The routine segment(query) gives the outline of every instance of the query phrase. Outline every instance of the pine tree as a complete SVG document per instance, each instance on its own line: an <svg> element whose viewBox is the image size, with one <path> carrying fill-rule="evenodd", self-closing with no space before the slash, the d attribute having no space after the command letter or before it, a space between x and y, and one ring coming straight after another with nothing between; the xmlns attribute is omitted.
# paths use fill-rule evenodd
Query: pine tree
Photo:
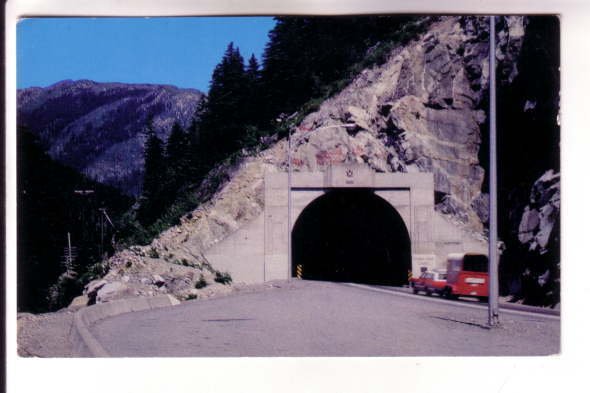
<svg viewBox="0 0 590 393"><path fill-rule="evenodd" d="M191 150L191 143L188 133L184 131L178 122L175 122L172 129L166 145L165 158L167 175L165 181L166 192L171 200L174 198L179 188L184 185L188 178L189 173Z"/></svg>
<svg viewBox="0 0 590 393"><path fill-rule="evenodd" d="M143 187L140 207L138 213L138 217L140 222L145 225L150 224L161 214L166 204L165 197L162 192L164 187L164 155L163 142L156 134L154 129L152 120L150 119L147 126L147 138L145 146L144 157L145 162L144 167L144 174Z"/></svg>
<svg viewBox="0 0 590 393"><path fill-rule="evenodd" d="M245 71L246 75L246 90L247 98L244 107L245 116L244 121L248 126L257 126L262 123L261 112L262 104L260 80L261 82L261 71L257 60L254 54L252 54L249 60L248 65Z"/></svg>
<svg viewBox="0 0 590 393"><path fill-rule="evenodd" d="M189 144L188 162L188 166L187 177L194 179L201 173L200 168L200 164L201 164L198 150L201 140L200 136L201 132L200 120L196 117L194 117L191 122L187 130L187 136ZM198 116L200 116L200 112L197 112Z"/></svg>
<svg viewBox="0 0 590 393"><path fill-rule="evenodd" d="M259 64L254 54L252 54L249 60L248 65L245 72L246 72L246 76L249 85L254 85L259 82L260 76L260 69Z"/></svg>
<svg viewBox="0 0 590 393"><path fill-rule="evenodd" d="M263 56L264 66L262 73L263 97L267 105L265 115L268 119L273 119L281 113L293 113L306 101L326 94L327 85L346 76L351 65L362 60L366 55L368 49L379 42L391 40L399 31L402 25L417 18L406 16L389 16L379 17L370 16L366 17L277 17L275 26L269 34L269 40Z"/></svg>
<svg viewBox="0 0 590 393"><path fill-rule="evenodd" d="M19 127L17 131L17 189L18 193L17 216L18 221L17 234L18 257L17 262L17 306L19 311L44 312L54 309L67 306L74 296L79 295L83 287L92 277L93 265L102 259L97 246L101 243L98 208L107 208L113 220L129 207L131 200L123 196L114 188L100 184L84 176L73 169L53 160L43 148L37 137L25 128ZM66 276L59 277L66 270L63 261L64 249L67 245L67 233L71 233L71 243L79 252ZM92 194L81 194L75 190L93 190ZM112 251L106 242L104 251Z"/></svg>
<svg viewBox="0 0 590 393"><path fill-rule="evenodd" d="M212 77L206 108L203 114L201 124L202 128L201 138L211 155L215 158L219 158L239 148L239 142L240 133L243 129L246 110L243 105L247 99L247 80L243 60L238 48L234 48L233 43L230 43L220 63L215 67Z"/></svg>

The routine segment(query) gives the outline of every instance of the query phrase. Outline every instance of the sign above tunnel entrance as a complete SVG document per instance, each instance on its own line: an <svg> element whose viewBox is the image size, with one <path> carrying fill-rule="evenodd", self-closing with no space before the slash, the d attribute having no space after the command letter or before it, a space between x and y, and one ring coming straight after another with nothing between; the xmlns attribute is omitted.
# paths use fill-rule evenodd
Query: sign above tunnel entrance
<svg viewBox="0 0 590 393"><path fill-rule="evenodd" d="M325 186L329 188L369 188L374 186L374 177L375 173L368 166L361 164L344 164L340 165L330 166L328 170L325 173Z"/></svg>

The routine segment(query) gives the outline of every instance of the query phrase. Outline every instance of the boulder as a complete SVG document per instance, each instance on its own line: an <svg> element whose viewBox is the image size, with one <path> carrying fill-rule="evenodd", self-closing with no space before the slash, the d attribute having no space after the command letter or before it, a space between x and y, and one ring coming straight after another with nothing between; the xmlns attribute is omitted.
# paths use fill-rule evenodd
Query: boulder
<svg viewBox="0 0 590 393"><path fill-rule="evenodd" d="M85 290L85 294L89 296L90 297L95 296L97 291L109 282L103 279L100 280L96 280L92 281L86 285Z"/></svg>
<svg viewBox="0 0 590 393"><path fill-rule="evenodd" d="M86 306L89 304L89 297L86 295L80 295L82 296L75 297L70 304L69 303L68 309L72 310L76 310Z"/></svg>
<svg viewBox="0 0 590 393"><path fill-rule="evenodd" d="M534 238L534 234L538 227L540 221L539 218L539 214L537 210L528 206L526 206L522 216L518 230L518 238L521 243L526 243L530 241Z"/></svg>
<svg viewBox="0 0 590 393"><path fill-rule="evenodd" d="M105 284L102 288L98 290L96 297L96 303L105 303L114 300L126 297L133 294L128 286L121 282L110 282L112 283Z"/></svg>
<svg viewBox="0 0 590 393"><path fill-rule="evenodd" d="M489 220L489 211L490 207L489 200L489 194L480 194L479 196L473 199L472 206L476 213L483 223L487 223Z"/></svg>
<svg viewBox="0 0 590 393"><path fill-rule="evenodd" d="M550 245L551 240L556 236L554 229L559 220L560 214L560 174L550 170L544 173L540 178L536 180L531 189L529 205L524 208L518 229L518 238L521 243L529 246L529 250L537 250L542 254L546 253Z"/></svg>
<svg viewBox="0 0 590 393"><path fill-rule="evenodd" d="M546 249L549 243L553 228L556 221L557 209L548 203L547 205L542 206L540 214L539 228L537 233L535 237L535 240L539 245L542 249Z"/></svg>
<svg viewBox="0 0 590 393"><path fill-rule="evenodd" d="M88 299L87 305L91 305L96 303L97 292L108 283L106 280L102 279L98 280L96 280L92 281L86 285L83 294L87 296L89 300Z"/></svg>
<svg viewBox="0 0 590 393"><path fill-rule="evenodd" d="M514 269L519 273L510 292L516 295L522 297L525 304L532 304L548 306L555 306L560 300L560 226L560 174L551 170L544 173L532 186L528 205L521 209L522 215L518 224L518 239L519 245L510 250L510 258L504 261L505 265L512 264L505 270Z"/></svg>
<svg viewBox="0 0 590 393"><path fill-rule="evenodd" d="M153 284L159 287L163 286L166 282L163 277L157 274L153 274L155 275L152 275L152 280Z"/></svg>

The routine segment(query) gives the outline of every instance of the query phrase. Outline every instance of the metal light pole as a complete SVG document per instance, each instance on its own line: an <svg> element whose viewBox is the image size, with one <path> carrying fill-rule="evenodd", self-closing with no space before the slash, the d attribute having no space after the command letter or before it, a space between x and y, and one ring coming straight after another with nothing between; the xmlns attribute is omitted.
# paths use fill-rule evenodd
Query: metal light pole
<svg viewBox="0 0 590 393"><path fill-rule="evenodd" d="M488 266L489 288L488 298L489 302L488 311L488 323L490 327L499 325L499 312L498 297L499 293L498 274L497 222L497 179L496 134L496 81L495 58L495 16L489 16L489 23L490 36L489 59L490 97L489 119L490 125L489 156L489 164L490 168L489 183L490 203L489 226L489 262Z"/></svg>
<svg viewBox="0 0 590 393"><path fill-rule="evenodd" d="M291 190L292 185L291 172L291 133L293 129L289 128L288 135L288 204L287 221L288 251L288 278L290 282L292 275L292 251L291 228L291 211L292 207Z"/></svg>
<svg viewBox="0 0 590 393"><path fill-rule="evenodd" d="M288 135L288 209L287 226L288 238L288 255L289 277L290 281L292 277L292 243L291 228L292 224L291 220L292 206L292 198L291 194L292 184L292 148L291 135L294 128L289 128ZM294 144L301 138L317 131L330 128L336 128L343 127L345 128L356 127L356 124L352 123L345 124L340 124L321 127L308 131L303 135L295 139Z"/></svg>
<svg viewBox="0 0 590 393"><path fill-rule="evenodd" d="M106 222L107 222L111 225L112 229L115 229L115 227L109 216L106 211L106 208L99 208L98 210L102 213L100 216L101 241L100 250L100 258L102 259L104 255L104 234L106 227Z"/></svg>

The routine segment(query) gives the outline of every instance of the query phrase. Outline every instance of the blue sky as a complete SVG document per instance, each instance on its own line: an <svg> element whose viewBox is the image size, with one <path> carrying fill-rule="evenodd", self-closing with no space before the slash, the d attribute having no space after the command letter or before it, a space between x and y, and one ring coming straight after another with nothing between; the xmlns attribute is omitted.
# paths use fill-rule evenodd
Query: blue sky
<svg viewBox="0 0 590 393"><path fill-rule="evenodd" d="M268 33L276 24L271 17L193 17L189 18L46 18L26 19L19 22L17 29L17 87L47 86L64 79L89 79L101 82L172 84L181 87L192 87L207 92L212 71L221 58L229 42L233 41L246 61L254 53L261 63L261 56L268 38Z"/></svg>

